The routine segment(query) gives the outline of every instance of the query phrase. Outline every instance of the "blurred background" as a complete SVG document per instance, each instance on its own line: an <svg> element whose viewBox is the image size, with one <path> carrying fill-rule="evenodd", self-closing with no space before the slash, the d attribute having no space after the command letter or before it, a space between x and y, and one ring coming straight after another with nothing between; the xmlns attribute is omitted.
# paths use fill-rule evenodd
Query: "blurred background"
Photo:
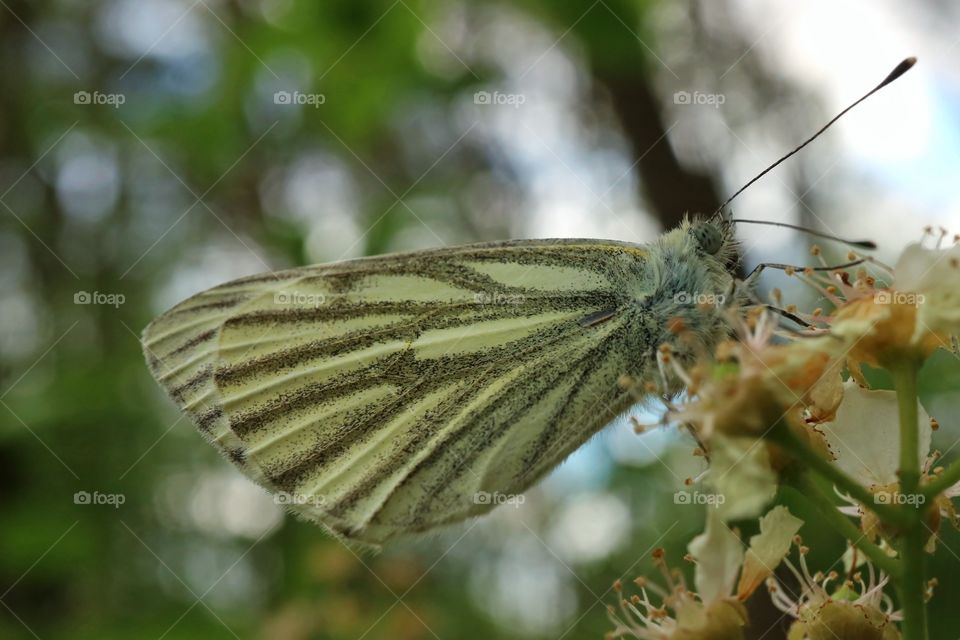
<svg viewBox="0 0 960 640"><path fill-rule="evenodd" d="M889 261L928 224L960 229L960 7L954 2L723 0L342 1L248 0L0 0L0 605L1 638L283 638L296 639L598 638L611 627L604 617L613 579L651 572L650 549L664 545L675 565L702 524L703 507L675 503L674 493L702 469L689 456L691 445L669 431L636 437L626 422L613 424L513 507L417 542L359 555L283 511L207 446L149 378L137 337L149 319L196 291L251 273L378 253L506 238L579 236L646 242L690 212L705 212L882 78L902 57L918 55L919 66L736 200L734 213L876 240ZM808 239L786 231L756 227L741 229L747 267L764 260L807 262ZM960 593L960 571L946 571L933 604L934 638L953 630L947 607ZM805 537L823 569L838 561L840 542L809 526ZM783 623L760 601L754 637L784 638ZM948 533L937 555L941 567L960 563L960 540ZM804 301L773 273L767 282Z"/></svg>

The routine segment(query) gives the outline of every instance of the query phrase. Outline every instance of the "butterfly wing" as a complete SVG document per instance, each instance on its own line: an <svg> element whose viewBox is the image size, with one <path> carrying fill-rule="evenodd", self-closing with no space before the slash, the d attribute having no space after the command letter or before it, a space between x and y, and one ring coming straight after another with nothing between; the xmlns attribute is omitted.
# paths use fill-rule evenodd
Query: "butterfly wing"
<svg viewBox="0 0 960 640"><path fill-rule="evenodd" d="M347 538L374 544L405 532L421 531L487 511L502 498L523 491L632 403L616 382L622 374L641 374L650 363L638 306L650 281L648 249L633 244L590 240L537 240L487 244L362 259L260 275L231 282L196 295L156 319L144 330L143 346L152 374L205 436L248 476L277 495L296 511Z"/></svg>

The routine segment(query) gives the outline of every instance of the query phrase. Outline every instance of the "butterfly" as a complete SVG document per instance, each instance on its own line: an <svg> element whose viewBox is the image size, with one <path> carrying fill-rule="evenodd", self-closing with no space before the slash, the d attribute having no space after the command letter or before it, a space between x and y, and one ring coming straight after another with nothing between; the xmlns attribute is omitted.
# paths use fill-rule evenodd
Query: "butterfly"
<svg viewBox="0 0 960 640"><path fill-rule="evenodd" d="M519 495L635 402L636 384L656 379L658 346L668 343L682 363L710 350L731 333L727 311L751 302L750 288L735 278L739 260L733 220L718 213L706 218L687 220L648 245L585 239L515 240L357 259L245 277L194 295L153 320L142 333L143 350L151 373L206 438L248 477L275 495L281 503L344 539L374 545L483 514L507 497ZM869 95L909 68L908 59Z"/></svg>
<svg viewBox="0 0 960 640"><path fill-rule="evenodd" d="M501 496L519 495L635 401L620 379L650 380L657 373L656 347L673 339L670 322L679 319L696 339L678 345L678 358L710 348L729 333L720 308L696 304L699 295L723 299L732 286L736 252L730 224L719 220L686 222L650 245L594 240L518 240L358 259L243 278L197 294L154 320L143 332L144 352L152 374L207 439L243 472L297 512L347 539L376 544L400 534L423 531L487 512Z"/></svg>

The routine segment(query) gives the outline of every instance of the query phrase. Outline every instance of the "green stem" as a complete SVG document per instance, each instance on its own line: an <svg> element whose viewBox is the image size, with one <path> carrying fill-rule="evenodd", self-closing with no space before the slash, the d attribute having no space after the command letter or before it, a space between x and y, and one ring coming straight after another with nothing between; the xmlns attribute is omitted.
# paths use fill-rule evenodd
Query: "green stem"
<svg viewBox="0 0 960 640"><path fill-rule="evenodd" d="M921 492L926 498L930 499L934 498L948 489L958 482L960 482L960 459L952 463L941 473L921 488Z"/></svg>
<svg viewBox="0 0 960 640"><path fill-rule="evenodd" d="M902 579L896 583L903 617L901 628L903 640L927 640L928 636L925 598L926 588L926 560L924 548L927 537L925 528L921 525L904 534L900 548L902 563Z"/></svg>
<svg viewBox="0 0 960 640"><path fill-rule="evenodd" d="M791 482L804 498L818 508L824 521L863 552L876 566L896 580L900 578L902 572L900 564L877 545L870 541L862 531L849 519L838 510L837 506L810 477L807 473L801 472L791 479Z"/></svg>
<svg viewBox="0 0 960 640"><path fill-rule="evenodd" d="M874 495L862 485L850 477L833 464L822 457L792 432L786 423L778 423L769 434L770 439L781 446L791 455L830 481L843 492L847 494L875 513L885 522L900 527L911 527L915 520L907 513L891 505L877 502Z"/></svg>
<svg viewBox="0 0 960 640"><path fill-rule="evenodd" d="M891 371L894 381L898 402L900 425L900 462L899 466L900 492L904 494L914 494L918 490L920 475L919 430L917 404L917 367L906 364Z"/></svg>
<svg viewBox="0 0 960 640"><path fill-rule="evenodd" d="M926 587L926 554L924 549L928 536L925 525L925 504L915 508L905 505L901 511L913 522L902 534L900 553L903 565L903 576L897 585L903 617L902 632L904 640L927 640L927 622L925 601ZM917 494L920 478L920 463L917 378L919 363L905 362L891 369L897 396L900 422L900 462L899 473L901 493L908 496Z"/></svg>

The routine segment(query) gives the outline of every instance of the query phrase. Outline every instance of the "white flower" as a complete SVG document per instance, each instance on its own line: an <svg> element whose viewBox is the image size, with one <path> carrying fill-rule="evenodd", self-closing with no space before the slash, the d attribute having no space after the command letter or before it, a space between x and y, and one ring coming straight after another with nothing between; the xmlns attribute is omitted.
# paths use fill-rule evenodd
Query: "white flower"
<svg viewBox="0 0 960 640"><path fill-rule="evenodd" d="M960 334L960 244L947 249L927 249L918 244L907 246L896 264L893 287L896 291L914 293L919 312L914 333L914 343L926 333L930 332L948 336Z"/></svg>
<svg viewBox="0 0 960 640"><path fill-rule="evenodd" d="M742 603L770 576L789 551L791 541L804 523L789 513L787 507L777 506L760 519L760 533L751 538L749 548L744 552L743 544L734 532L729 529L713 508L708 511L706 530L689 544L690 559L696 561L695 578L696 593L688 590L679 573L666 566L661 549L654 552L655 562L664 578L667 589L639 577L635 582L642 592L628 600L621 597L620 616L612 606L608 611L616 628L607 637L632 637L645 640L737 640L743 637L742 629L747 623L746 611ZM657 607L651 599L651 593L662 603ZM614 587L619 594L623 587L618 582Z"/></svg>
<svg viewBox="0 0 960 640"><path fill-rule="evenodd" d="M772 601L777 608L796 619L789 632L789 638L819 639L834 638L868 638L878 640L897 640L901 636L894 622L902 620L902 614L895 610L892 600L882 591L890 579L882 572L877 572L869 562L863 562L868 576L864 581L862 570L855 573L848 580L840 582L837 572L810 574L806 561L807 548L800 546L799 569L787 559L782 560L795 577L798 585L785 588L772 576L766 580Z"/></svg>
<svg viewBox="0 0 960 640"><path fill-rule="evenodd" d="M925 358L938 349L950 347L951 337L960 334L960 246L943 249L927 249L918 243L904 249L893 270L893 280L889 288L868 287L864 292L872 295L861 295L842 302L830 318L830 331L833 336L843 338L849 346L848 363L854 376L859 376L859 363L863 362L888 368L892 364L919 356Z"/></svg>
<svg viewBox="0 0 960 640"><path fill-rule="evenodd" d="M923 506L928 500L923 494L901 495L898 475L900 444L900 429L896 392L883 390L866 390L851 380L844 384L844 397L834 421L820 425L820 429L838 468L873 493L878 504ZM930 452L932 433L931 421L923 408L918 405L918 454L922 484L932 478L931 470L939 454ZM844 495L848 505L839 508L842 513L860 519L861 529L872 539L883 530L877 517L853 499ZM955 483L933 499L933 511L960 528L960 515L951 500L960 495L960 483ZM931 534L927 549L932 551L938 537ZM940 523L938 519L931 524L933 534Z"/></svg>

